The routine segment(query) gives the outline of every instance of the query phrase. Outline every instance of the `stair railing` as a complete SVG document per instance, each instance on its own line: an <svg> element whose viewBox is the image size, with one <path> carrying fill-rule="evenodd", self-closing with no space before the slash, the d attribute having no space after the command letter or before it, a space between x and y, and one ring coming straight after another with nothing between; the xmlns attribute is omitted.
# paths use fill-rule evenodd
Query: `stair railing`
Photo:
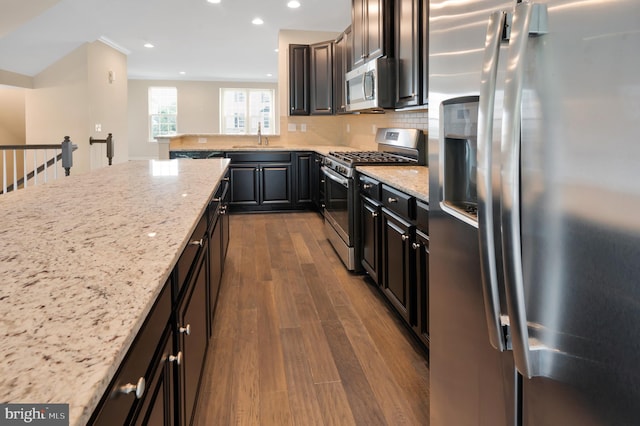
<svg viewBox="0 0 640 426"><path fill-rule="evenodd" d="M59 144L8 145L0 145L0 150L2 154L2 195L20 188L26 188L30 181L32 185L38 185L39 175L45 184L51 176L50 169L52 168L53 179L58 179L58 162L60 162L65 172L65 176L69 176L71 167L73 166L73 151L77 150L77 145L73 144L68 136L64 136L64 141ZM22 152L22 157L23 176L18 177L18 152ZM7 173L7 156L12 165L12 182L10 185ZM27 153L31 153L33 168L28 172L28 157ZM49 151L53 150L53 156L49 158ZM38 157L42 158L42 163L38 164L39 160Z"/></svg>

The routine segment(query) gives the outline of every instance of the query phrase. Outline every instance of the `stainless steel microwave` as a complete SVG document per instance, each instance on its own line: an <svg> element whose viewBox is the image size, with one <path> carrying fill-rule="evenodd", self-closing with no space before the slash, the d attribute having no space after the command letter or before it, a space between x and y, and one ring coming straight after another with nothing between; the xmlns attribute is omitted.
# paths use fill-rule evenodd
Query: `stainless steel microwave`
<svg viewBox="0 0 640 426"><path fill-rule="evenodd" d="M385 108L394 108L395 100L395 76L393 60L385 57L381 57L370 61L346 73L345 79L346 101L347 102L346 109L348 112L381 110Z"/></svg>

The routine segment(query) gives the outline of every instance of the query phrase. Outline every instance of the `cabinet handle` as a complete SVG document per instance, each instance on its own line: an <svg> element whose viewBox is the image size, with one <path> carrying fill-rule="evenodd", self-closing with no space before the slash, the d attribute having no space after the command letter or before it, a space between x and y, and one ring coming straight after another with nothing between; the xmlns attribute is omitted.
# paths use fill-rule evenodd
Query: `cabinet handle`
<svg viewBox="0 0 640 426"><path fill-rule="evenodd" d="M412 248L415 250L419 249L421 247L420 243L418 243L414 242L413 244L412 242Z"/></svg>
<svg viewBox="0 0 640 426"><path fill-rule="evenodd" d="M186 334L187 336L190 335L191 331L190 323L189 325L188 323L186 327L180 327L178 332Z"/></svg>
<svg viewBox="0 0 640 426"><path fill-rule="evenodd" d="M379 213L378 212L374 212L370 215L374 218L375 218L379 216Z"/></svg>
<svg viewBox="0 0 640 426"><path fill-rule="evenodd" d="M178 365L181 365L182 363L183 355L182 351L179 351L177 355L170 355L168 358L169 362L174 362Z"/></svg>
<svg viewBox="0 0 640 426"><path fill-rule="evenodd" d="M214 198L213 197L212 202L219 202L222 200L219 198Z"/></svg>
<svg viewBox="0 0 640 426"><path fill-rule="evenodd" d="M369 189L373 187L373 184L367 183L365 183L362 185L363 189Z"/></svg>
<svg viewBox="0 0 640 426"><path fill-rule="evenodd" d="M323 179L320 181L323 185L325 182L325 180Z"/></svg>
<svg viewBox="0 0 640 426"><path fill-rule="evenodd" d="M401 239L402 237L402 241L406 241L410 238L409 235L405 234L402 234Z"/></svg>
<svg viewBox="0 0 640 426"><path fill-rule="evenodd" d="M388 199L388 203L397 203L398 201L398 199L397 198L389 197Z"/></svg>
<svg viewBox="0 0 640 426"><path fill-rule="evenodd" d="M189 244L192 245L196 245L202 247L203 247L204 243L202 238L199 240L195 240L190 242Z"/></svg>
<svg viewBox="0 0 640 426"><path fill-rule="evenodd" d="M229 182L230 180L230 178L229 177L225 177L221 179L223 180L221 181Z"/></svg>
<svg viewBox="0 0 640 426"><path fill-rule="evenodd" d="M130 383L119 387L118 391L123 394L127 394L135 392L136 399L141 399L145 392L146 382L144 377L140 377L135 385Z"/></svg>
<svg viewBox="0 0 640 426"><path fill-rule="evenodd" d="M325 208L326 206L326 204L322 203L321 206L321 208Z"/></svg>
<svg viewBox="0 0 640 426"><path fill-rule="evenodd" d="M219 213L221 215L225 215L227 213L227 209L226 206L224 206L220 208Z"/></svg>

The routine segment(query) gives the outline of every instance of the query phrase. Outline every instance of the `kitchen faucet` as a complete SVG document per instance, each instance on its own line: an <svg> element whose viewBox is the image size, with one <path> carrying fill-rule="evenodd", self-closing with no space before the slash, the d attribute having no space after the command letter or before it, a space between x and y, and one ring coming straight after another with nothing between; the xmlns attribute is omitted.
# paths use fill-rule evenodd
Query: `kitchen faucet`
<svg viewBox="0 0 640 426"><path fill-rule="evenodd" d="M261 123L259 121L258 123L257 135L258 137L258 145L262 145L261 127Z"/></svg>

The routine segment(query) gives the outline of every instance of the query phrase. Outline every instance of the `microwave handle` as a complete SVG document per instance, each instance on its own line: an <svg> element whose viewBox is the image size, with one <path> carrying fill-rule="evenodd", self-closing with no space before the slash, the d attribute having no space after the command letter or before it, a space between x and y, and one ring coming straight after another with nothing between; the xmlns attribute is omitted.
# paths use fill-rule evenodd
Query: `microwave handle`
<svg viewBox="0 0 640 426"><path fill-rule="evenodd" d="M364 73L363 74L363 79L362 83L363 91L363 95L365 100L370 100L374 99L375 95L374 90L375 92L375 88L373 83L374 75L372 71L368 71ZM371 79L371 83L369 86L371 89L371 93L367 93L367 78Z"/></svg>

